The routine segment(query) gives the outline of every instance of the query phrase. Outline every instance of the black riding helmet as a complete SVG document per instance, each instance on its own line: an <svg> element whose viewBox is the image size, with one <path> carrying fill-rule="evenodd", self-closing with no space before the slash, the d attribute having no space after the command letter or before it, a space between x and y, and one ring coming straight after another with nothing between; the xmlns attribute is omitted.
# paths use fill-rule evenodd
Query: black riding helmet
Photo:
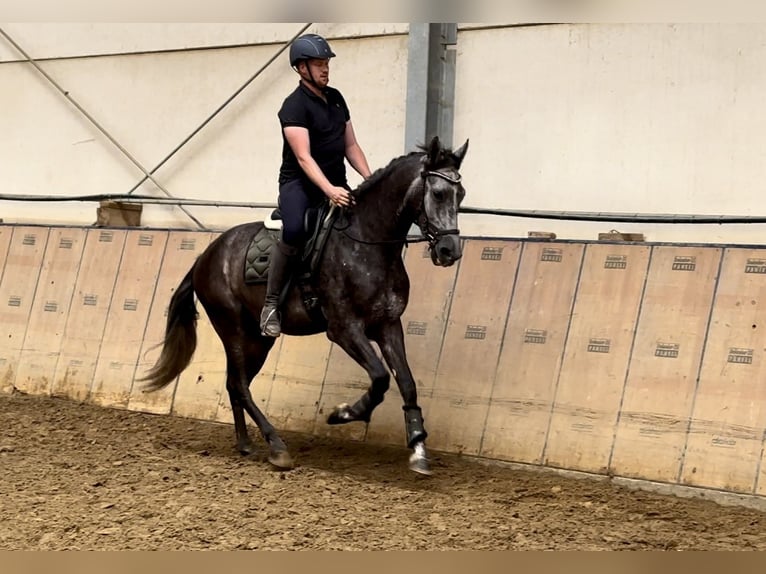
<svg viewBox="0 0 766 574"><path fill-rule="evenodd" d="M307 34L299 37L291 45L289 54L291 67L295 68L301 60L312 59L328 59L335 56L326 40L323 37L316 34Z"/></svg>

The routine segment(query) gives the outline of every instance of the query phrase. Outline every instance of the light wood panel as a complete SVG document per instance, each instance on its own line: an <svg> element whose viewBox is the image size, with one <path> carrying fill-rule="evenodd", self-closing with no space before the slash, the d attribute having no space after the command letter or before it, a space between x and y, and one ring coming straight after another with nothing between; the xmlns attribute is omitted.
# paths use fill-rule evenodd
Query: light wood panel
<svg viewBox="0 0 766 574"><path fill-rule="evenodd" d="M736 492L753 492L762 451L764 431L766 424L766 362L764 358L764 339L766 328L766 263L762 250L727 248L724 252L720 278L713 306L708 337L697 389L681 475L681 483L716 488Z"/></svg>
<svg viewBox="0 0 766 574"><path fill-rule="evenodd" d="M426 430L430 433L428 443L432 448L458 451L467 454L477 454L479 450L501 347L521 249L519 242L507 241L468 240L465 244L448 321L431 401L424 401Z"/></svg>
<svg viewBox="0 0 766 574"><path fill-rule="evenodd" d="M589 244L586 249L561 370L543 459L545 464L557 467L601 473L606 473L615 434L615 427L626 376L638 313L648 266L650 248L645 246L614 244Z"/></svg>
<svg viewBox="0 0 766 574"><path fill-rule="evenodd" d="M90 401L103 406L127 408L140 350L147 325L147 319L151 308L168 236L168 231L130 230L126 238L125 246L105 326L90 393Z"/></svg>
<svg viewBox="0 0 766 574"><path fill-rule="evenodd" d="M266 411L271 422L279 428L292 431L312 433L315 427L324 378L330 353L331 344L323 333L305 337L284 337L276 361L269 399Z"/></svg>
<svg viewBox="0 0 766 574"><path fill-rule="evenodd" d="M66 324L82 257L86 236L86 230L79 228L51 228L49 237L21 354L16 379L16 386L25 392L32 394L50 394L54 376L63 341Z"/></svg>
<svg viewBox="0 0 766 574"><path fill-rule="evenodd" d="M583 255L583 245L559 243L527 243L524 247L515 291L510 311L491 399L481 450L482 456L537 464L541 463L557 383Z"/></svg>
<svg viewBox="0 0 766 574"><path fill-rule="evenodd" d="M66 324L64 336L51 390L52 395L68 397L77 400L85 400L89 394L104 332L104 328L121 259L127 231L112 229L90 229L87 233L82 259Z"/></svg>
<svg viewBox="0 0 766 574"><path fill-rule="evenodd" d="M610 467L612 472L618 475L676 483L685 444L688 425L721 257L721 249L692 247L656 246L653 250L618 426L616 439Z"/></svg>
<svg viewBox="0 0 766 574"><path fill-rule="evenodd" d="M38 280L47 243L49 228L45 227L20 226L14 228L10 238L0 288L0 391L7 393L14 389L19 359L21 353L36 290L38 286Z"/></svg>

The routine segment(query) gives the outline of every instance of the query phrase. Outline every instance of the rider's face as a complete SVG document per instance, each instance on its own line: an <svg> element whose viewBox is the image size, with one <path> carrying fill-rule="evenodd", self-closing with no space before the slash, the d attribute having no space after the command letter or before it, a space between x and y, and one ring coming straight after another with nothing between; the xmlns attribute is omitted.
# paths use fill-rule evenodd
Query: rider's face
<svg viewBox="0 0 766 574"><path fill-rule="evenodd" d="M307 73L310 72L310 76L319 87L322 88L328 85L329 81L329 59L312 59L305 61L302 67Z"/></svg>

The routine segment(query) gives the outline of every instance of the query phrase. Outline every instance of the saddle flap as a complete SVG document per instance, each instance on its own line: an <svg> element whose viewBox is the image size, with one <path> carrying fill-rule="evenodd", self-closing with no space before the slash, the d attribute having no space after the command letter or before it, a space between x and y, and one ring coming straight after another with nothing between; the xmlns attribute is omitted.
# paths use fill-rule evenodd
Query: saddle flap
<svg viewBox="0 0 766 574"><path fill-rule="evenodd" d="M337 213L336 209L328 204L324 203L318 207L308 209L304 218L307 233L309 237L301 254L301 263L298 278L302 280L309 279L315 272L318 266L328 234ZM250 242L246 253L244 275L246 284L263 283L267 281L268 271L271 255L271 251L279 240L281 225L281 216L277 208L271 215L271 223L277 223L278 227L272 227L264 222L264 227L257 232Z"/></svg>

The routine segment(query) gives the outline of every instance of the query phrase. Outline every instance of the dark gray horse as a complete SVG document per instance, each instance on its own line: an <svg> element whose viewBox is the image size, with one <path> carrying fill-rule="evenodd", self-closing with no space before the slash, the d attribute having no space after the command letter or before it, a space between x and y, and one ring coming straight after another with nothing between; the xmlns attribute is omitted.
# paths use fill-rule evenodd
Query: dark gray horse
<svg viewBox="0 0 766 574"><path fill-rule="evenodd" d="M428 242L433 264L448 267L462 256L457 220L458 208L465 194L459 170L468 146L468 141L455 152L442 147L437 137L429 145L395 159L354 190L355 206L344 212L329 232L319 267L311 278L311 288L316 293L323 317L309 313L297 288L291 289L282 307L282 332L288 335L307 335L322 332L367 371L372 385L353 405L341 404L327 417L329 425L370 420L373 410L382 402L390 381L390 374L369 341L376 341L402 395L407 444L413 451L410 457L410 469L428 475L430 471L424 443L427 435L417 397L416 385L406 358L401 316L407 306L410 286L402 256L408 231L415 222ZM253 418L270 449L269 462L279 468L292 468L293 461L283 440L254 402L248 386L262 367L275 339L260 335L259 317L265 294L265 285L246 285L243 274L246 249L264 223L257 222L235 226L222 234L206 248L178 286L170 302L161 357L144 378L147 391L157 390L170 384L190 363L197 344L195 292L224 346L227 362L227 388L232 406L238 450L247 455L254 449L246 427L244 411Z"/></svg>

